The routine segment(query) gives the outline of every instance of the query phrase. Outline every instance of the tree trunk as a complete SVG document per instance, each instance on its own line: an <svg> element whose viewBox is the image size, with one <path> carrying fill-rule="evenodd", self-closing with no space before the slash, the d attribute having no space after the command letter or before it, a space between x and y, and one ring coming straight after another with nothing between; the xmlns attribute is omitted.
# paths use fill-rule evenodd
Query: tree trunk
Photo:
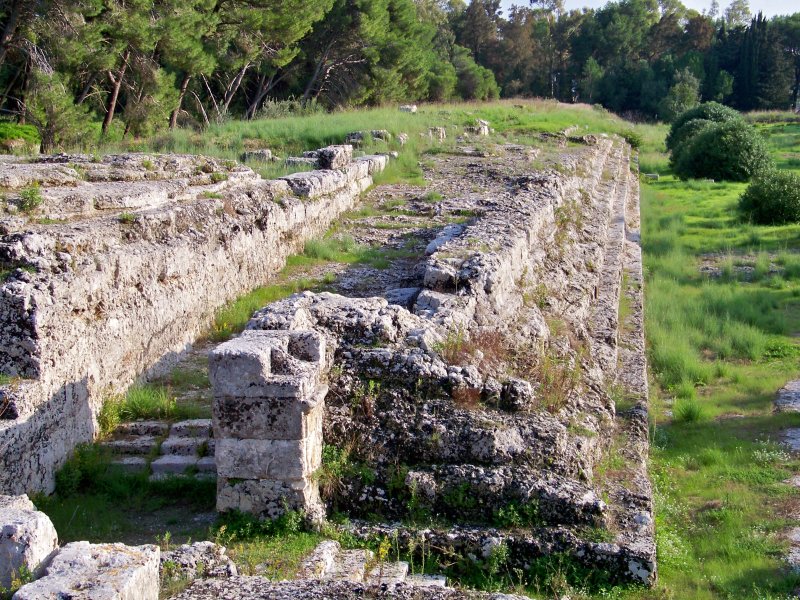
<svg viewBox="0 0 800 600"><path fill-rule="evenodd" d="M226 91L223 103L224 112L227 113L231 102L237 92L248 69L249 69L250 63L246 63L240 70Z"/></svg>
<svg viewBox="0 0 800 600"><path fill-rule="evenodd" d="M108 76L112 83L112 89L108 108L102 124L101 133L105 135L113 120L117 103L125 72L127 68L130 51L128 48L123 55L123 61L116 79L111 71L108 72Z"/></svg>
<svg viewBox="0 0 800 600"><path fill-rule="evenodd" d="M272 77L268 80L265 73L261 73L259 77L258 83L255 94L246 111L246 119L250 120L254 118L256 112L263 98L266 94L269 88L271 87Z"/></svg>
<svg viewBox="0 0 800 600"><path fill-rule="evenodd" d="M81 105L85 101L89 94L93 85L97 78L98 73L93 73L89 78L87 82L76 101L76 105Z"/></svg>
<svg viewBox="0 0 800 600"><path fill-rule="evenodd" d="M177 121L186 92L192 76L187 72L184 76L181 82L177 104L170 117L169 126L170 129L174 129L177 125Z"/></svg>
<svg viewBox="0 0 800 600"><path fill-rule="evenodd" d="M309 99L313 90L313 88L323 68L333 44L329 43L319 60L317 62L314 72L305 89L300 103L305 106Z"/></svg>
<svg viewBox="0 0 800 600"><path fill-rule="evenodd" d="M206 111L198 95L193 91L192 93L194 97L199 110L203 119L206 128L210 126L210 122Z"/></svg>
<svg viewBox="0 0 800 600"><path fill-rule="evenodd" d="M6 23L0 36L0 67L4 63L10 43L14 36L20 18L21 10L24 0L15 0L7 17Z"/></svg>

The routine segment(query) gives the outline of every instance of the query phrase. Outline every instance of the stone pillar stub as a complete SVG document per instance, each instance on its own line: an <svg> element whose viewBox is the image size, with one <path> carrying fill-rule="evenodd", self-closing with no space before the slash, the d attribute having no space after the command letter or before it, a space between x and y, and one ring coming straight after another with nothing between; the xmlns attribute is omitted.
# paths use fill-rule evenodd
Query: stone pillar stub
<svg viewBox="0 0 800 600"><path fill-rule="evenodd" d="M321 465L322 445L322 423L327 386L319 382L325 363L325 340L316 331L246 330L240 336L218 346L209 354L209 373L214 395L213 420L218 481L217 492L217 508L220 512L235 510L274 519L287 510L302 510L311 521L321 521L325 513L313 475Z"/></svg>

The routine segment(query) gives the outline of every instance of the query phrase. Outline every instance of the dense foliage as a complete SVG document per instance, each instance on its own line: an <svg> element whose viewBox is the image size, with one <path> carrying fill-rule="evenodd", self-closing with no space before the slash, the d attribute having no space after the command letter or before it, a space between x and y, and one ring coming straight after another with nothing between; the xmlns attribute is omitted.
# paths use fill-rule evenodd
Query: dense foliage
<svg viewBox="0 0 800 600"><path fill-rule="evenodd" d="M744 215L754 223L767 225L772 224L800 223L800 176L788 171L775 169L767 172L753 181L739 199L739 206Z"/></svg>
<svg viewBox="0 0 800 600"><path fill-rule="evenodd" d="M702 14L684 7L678 0L618 0L598 9L564 11L561 0L540 0L513 7L503 17L499 0L373 0L50 0L0 0L0 110L9 118L37 127L44 149L93 142L100 133L110 139L150 135L160 129L181 125L200 128L230 117L255 118L267 114L283 100L326 108L423 100L478 99L518 95L550 97L569 102L600 103L613 111L646 118L672 119L702 101L719 101L742 110L796 106L800 89L800 12L788 17L751 18L746 0L735 0L721 15L717 9Z"/></svg>
<svg viewBox="0 0 800 600"><path fill-rule="evenodd" d="M715 180L746 181L768 170L771 164L767 146L763 139L753 126L741 119L735 119L726 122L716 123L712 121L706 121L707 125L699 125L694 135L684 141L682 146L673 151L672 159L674 172L682 179L699 178L707 178ZM686 124L697 123L696 119Z"/></svg>

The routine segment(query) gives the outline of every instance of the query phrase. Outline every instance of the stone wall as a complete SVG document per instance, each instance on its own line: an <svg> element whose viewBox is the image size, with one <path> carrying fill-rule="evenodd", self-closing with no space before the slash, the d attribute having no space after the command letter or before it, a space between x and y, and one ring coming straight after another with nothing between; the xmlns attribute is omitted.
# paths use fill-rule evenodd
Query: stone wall
<svg viewBox="0 0 800 600"><path fill-rule="evenodd" d="M354 205L360 193L372 183L372 174L385 168L387 156L362 157L333 169L299 173L274 181L265 181L245 167L198 157L125 155L105 157L99 164L84 156L41 157L36 163L6 162L4 183L9 193L39 181L43 200L39 214L69 218L64 222L42 224L19 216L0 221L0 265L6 272L0 291L0 373L19 378L0 389L0 492L52 491L55 472L76 444L91 440L97 431L96 416L107 393L122 390L142 373L164 371L209 327L217 308L265 282L284 265L286 257L301 250L305 241L326 231L331 221Z"/></svg>

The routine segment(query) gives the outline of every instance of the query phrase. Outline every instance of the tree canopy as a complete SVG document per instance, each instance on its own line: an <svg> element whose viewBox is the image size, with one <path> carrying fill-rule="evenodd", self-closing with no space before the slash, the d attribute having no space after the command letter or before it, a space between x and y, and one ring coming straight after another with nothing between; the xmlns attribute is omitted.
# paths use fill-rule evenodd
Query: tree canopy
<svg viewBox="0 0 800 600"><path fill-rule="evenodd" d="M715 5L704 14L687 8L678 0L617 0L600 8L567 11L559 0L538 0L503 11L497 0L253 0L0 0L0 109L3 118L34 125L40 130L46 150L87 138L90 131L112 137L148 135L160 129L180 125L200 128L217 119L258 117L268 101L287 99L328 107L451 99L488 99L499 95L548 97L567 102L600 103L611 110L638 118L669 120L702 102L715 101L743 110L797 108L800 91L800 13L771 18L751 14L747 0L733 0L725 9Z"/></svg>

